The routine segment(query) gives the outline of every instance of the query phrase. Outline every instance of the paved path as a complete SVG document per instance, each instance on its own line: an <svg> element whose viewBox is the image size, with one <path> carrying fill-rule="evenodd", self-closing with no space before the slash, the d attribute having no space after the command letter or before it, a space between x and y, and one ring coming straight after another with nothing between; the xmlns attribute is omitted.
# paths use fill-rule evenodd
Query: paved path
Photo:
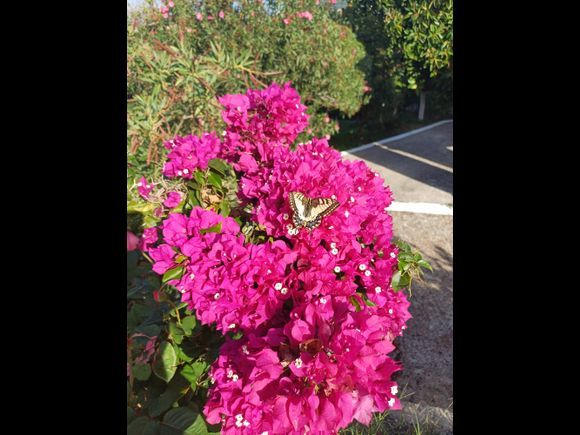
<svg viewBox="0 0 580 435"><path fill-rule="evenodd" d="M409 320L407 333L395 341L399 349L392 355L403 363L404 369L397 377L402 389L406 384L407 401L429 407L437 407L452 412L453 394L453 232L453 121L448 121L425 128L346 151L343 156L348 159L362 159L381 175L392 189L395 199L402 207L392 208L395 236L408 242L422 252L433 267L434 273L425 273L425 283L414 283L410 310L413 318ZM447 207L451 212L446 215L430 214L430 210L425 209L426 213L395 211L403 209L418 210L422 208L405 207L410 204L427 203L433 206Z"/></svg>
<svg viewBox="0 0 580 435"><path fill-rule="evenodd" d="M372 168L381 174L393 191L395 201L400 202L418 202L448 204L453 204L453 121L447 121L432 128L424 129L419 129L417 133L405 136L399 139L395 138L379 141L343 152L344 157L348 159L362 159Z"/></svg>

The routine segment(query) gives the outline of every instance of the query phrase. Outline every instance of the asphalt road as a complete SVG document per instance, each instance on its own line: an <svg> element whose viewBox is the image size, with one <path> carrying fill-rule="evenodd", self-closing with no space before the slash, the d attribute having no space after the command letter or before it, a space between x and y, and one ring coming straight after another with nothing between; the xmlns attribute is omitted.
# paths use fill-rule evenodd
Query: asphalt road
<svg viewBox="0 0 580 435"><path fill-rule="evenodd" d="M375 142L370 148L352 152L347 150L343 155L348 159L362 159L374 170L378 172L392 189L395 200L401 202L423 202L445 204L453 204L453 122L449 122L428 130L387 143Z"/></svg>

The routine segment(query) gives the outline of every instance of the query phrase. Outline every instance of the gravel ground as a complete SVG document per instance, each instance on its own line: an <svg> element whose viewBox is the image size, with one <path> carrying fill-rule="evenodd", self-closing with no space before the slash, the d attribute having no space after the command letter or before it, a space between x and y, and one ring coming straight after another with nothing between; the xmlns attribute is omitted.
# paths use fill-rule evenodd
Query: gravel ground
<svg viewBox="0 0 580 435"><path fill-rule="evenodd" d="M393 353L393 357L402 361L404 370L396 376L401 387L407 385L408 401L452 410L453 396L453 235L453 217L399 212L392 212L395 236L406 241L423 253L434 269L434 273L425 272L425 283L413 283L410 311L413 317L409 320L407 332L395 342L400 350Z"/></svg>

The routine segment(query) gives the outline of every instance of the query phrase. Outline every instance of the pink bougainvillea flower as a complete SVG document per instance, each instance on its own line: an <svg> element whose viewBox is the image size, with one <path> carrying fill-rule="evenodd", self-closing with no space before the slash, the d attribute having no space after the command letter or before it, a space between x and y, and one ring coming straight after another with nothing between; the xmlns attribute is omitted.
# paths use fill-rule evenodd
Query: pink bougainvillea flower
<svg viewBox="0 0 580 435"><path fill-rule="evenodd" d="M173 8L174 6L174 2L170 0L167 4L169 8Z"/></svg>
<svg viewBox="0 0 580 435"><path fill-rule="evenodd" d="M218 15L220 19L224 19L225 18L225 14L223 10L220 10Z"/></svg>
<svg viewBox="0 0 580 435"><path fill-rule="evenodd" d="M283 22L285 25L289 25L291 21L289 18L285 18L284 17Z"/></svg>
<svg viewBox="0 0 580 435"><path fill-rule="evenodd" d="M131 231L127 231L127 251L132 251L138 248L139 246L140 241L138 237L133 233Z"/></svg>
<svg viewBox="0 0 580 435"><path fill-rule="evenodd" d="M145 252L149 251L149 247L156 243L158 240L158 231L156 227L148 228L144 229L143 234L140 240L139 249Z"/></svg>
<svg viewBox="0 0 580 435"><path fill-rule="evenodd" d="M204 20L203 19L203 15L199 12L197 14L196 12L196 16L195 14L197 20L200 21Z"/></svg>
<svg viewBox="0 0 580 435"><path fill-rule="evenodd" d="M309 21L312 21L313 17L311 13L312 12L306 11L302 12L297 13L297 16L305 19Z"/></svg>
<svg viewBox="0 0 580 435"><path fill-rule="evenodd" d="M168 195L166 199L163 203L164 206L170 208L174 208L178 206L181 201L182 197L181 198L181 193L176 191L171 191Z"/></svg>
<svg viewBox="0 0 580 435"><path fill-rule="evenodd" d="M181 177L185 179L191 179L196 169L206 169L210 160L217 157L220 152L221 145L219 140L214 133L205 133L201 137L190 135L185 137L177 136L172 140L165 142L165 147L171 151L167 154L168 161L164 164L163 173L166 177L171 178Z"/></svg>
<svg viewBox="0 0 580 435"><path fill-rule="evenodd" d="M137 183L138 191L139 195L144 199L148 199L149 196L153 188L153 186L147 181L145 177L142 177Z"/></svg>

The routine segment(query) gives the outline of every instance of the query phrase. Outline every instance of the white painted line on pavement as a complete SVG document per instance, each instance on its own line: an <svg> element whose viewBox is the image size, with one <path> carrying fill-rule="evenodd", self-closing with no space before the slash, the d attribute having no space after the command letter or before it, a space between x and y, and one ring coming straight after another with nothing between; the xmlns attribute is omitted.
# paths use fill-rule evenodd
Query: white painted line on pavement
<svg viewBox="0 0 580 435"><path fill-rule="evenodd" d="M414 135L428 130L454 121L451 119L449 120L445 120L417 129L375 142L363 145L350 149L343 151L343 155L345 152L350 153L361 151L372 147L378 144L383 144L391 142L402 139L406 137Z"/></svg>
<svg viewBox="0 0 580 435"><path fill-rule="evenodd" d="M381 148L389 151L421 162L426 164L443 170L449 172L453 174L453 168L416 155L405 151L394 149L382 144L376 145Z"/></svg>
<svg viewBox="0 0 580 435"><path fill-rule="evenodd" d="M393 201L388 208L389 211L406 212L427 214L442 215L449 215L453 216L453 207L443 204L434 203L414 202L403 202Z"/></svg>

